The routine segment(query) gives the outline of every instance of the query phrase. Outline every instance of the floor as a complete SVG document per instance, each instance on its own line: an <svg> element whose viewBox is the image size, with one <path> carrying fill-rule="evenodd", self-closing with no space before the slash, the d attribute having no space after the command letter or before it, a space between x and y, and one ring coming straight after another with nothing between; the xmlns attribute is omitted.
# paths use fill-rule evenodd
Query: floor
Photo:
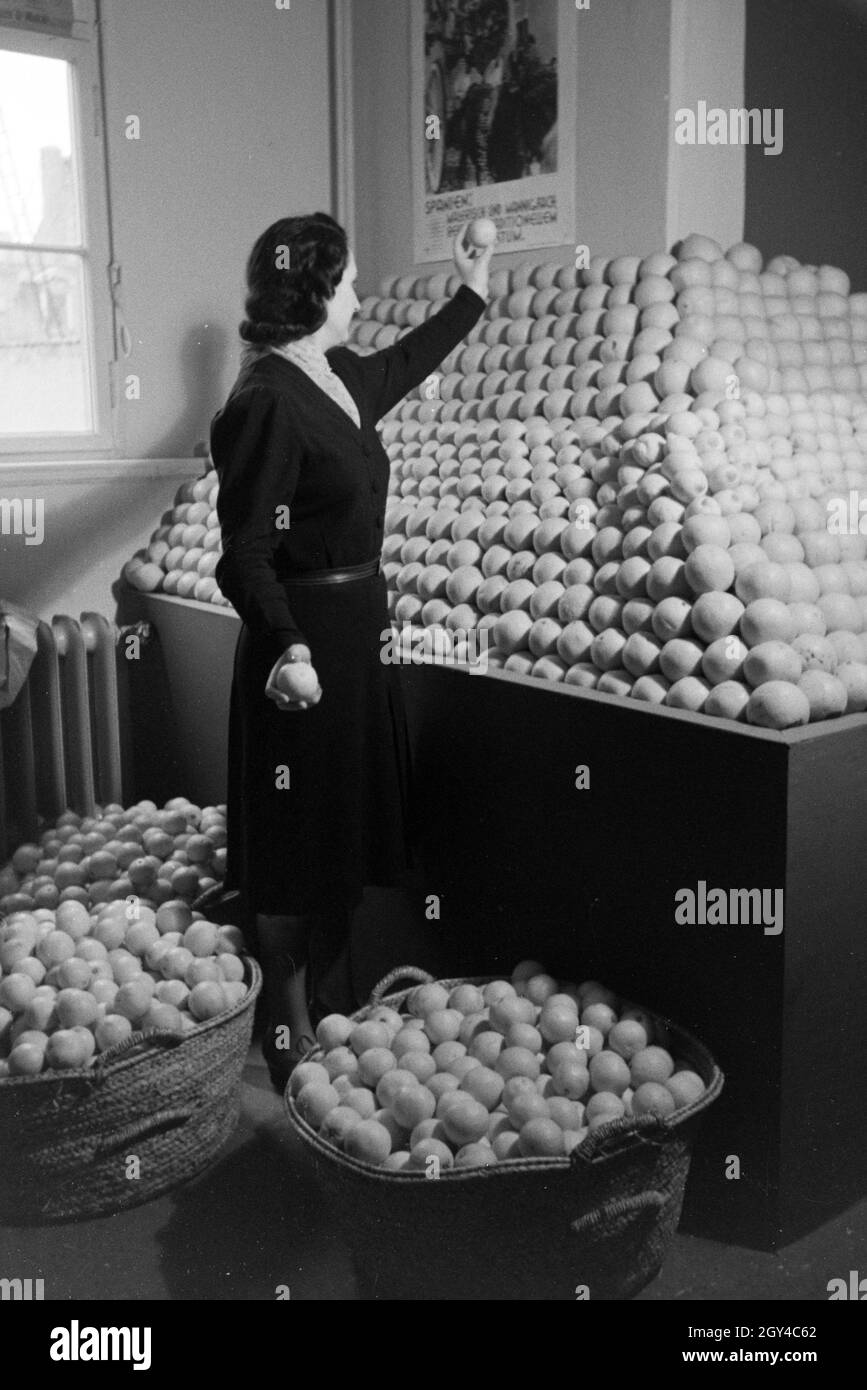
<svg viewBox="0 0 867 1390"><path fill-rule="evenodd" d="M231 1143L210 1171L175 1193L118 1216L64 1226L0 1230L0 1276L44 1279L46 1300L273 1300L281 1286L295 1300L355 1300L359 1297L349 1255L340 1230L324 1208L307 1163L286 1122L282 1100L272 1090L257 1048L251 1050L245 1070L241 1120ZM770 1300L827 1300L827 1281L863 1266L867 1220L867 1200L778 1254L760 1253L679 1234L659 1277L638 1295L639 1301ZM430 1290L431 1298L448 1299L448 1291Z"/></svg>
<svg viewBox="0 0 867 1390"><path fill-rule="evenodd" d="M170 1195L114 1217L55 1227L0 1228L0 1277L43 1278L48 1300L271 1300L279 1296L310 1300L357 1300L360 1296L347 1244L335 1216L327 1210L306 1157L286 1120L282 1099L273 1092L257 1045L250 1050L244 1075L241 1118L232 1140L211 1168L198 1179ZM776 1300L827 1300L827 1281L867 1267L867 1199L807 1237L773 1255L678 1234L659 1276L637 1296L639 1301ZM354 956L356 990L362 1000L398 959L437 972L436 943L399 895L368 890L356 924L359 939L374 946ZM448 1288L427 1290L430 1299L450 1299ZM503 1273L502 1299L510 1299L507 1270Z"/></svg>

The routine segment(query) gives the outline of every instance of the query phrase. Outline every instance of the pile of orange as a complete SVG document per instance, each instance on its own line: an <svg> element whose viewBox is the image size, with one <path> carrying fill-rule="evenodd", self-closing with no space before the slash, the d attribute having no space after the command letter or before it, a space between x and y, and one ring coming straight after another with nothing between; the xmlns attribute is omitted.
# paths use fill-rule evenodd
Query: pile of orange
<svg viewBox="0 0 867 1390"><path fill-rule="evenodd" d="M385 1005L372 1009L361 1023L337 1014L324 1018L317 1028L318 1049L295 1069L289 1087L296 1112L334 1147L358 1160L392 1170L438 1178L444 1169L487 1166L515 1159L566 1157L596 1129L646 1114L664 1119L699 1100L706 1089L700 1075L669 1049L672 1043L664 1025L594 981L557 983L537 962L523 961L508 980L500 979L478 986L468 982L448 988L438 982L419 986L409 995L403 1012Z"/></svg>
<svg viewBox="0 0 867 1390"><path fill-rule="evenodd" d="M486 315L421 393L395 407L382 427L393 470L383 557L395 625L449 633L444 660L471 661L487 643L486 664L497 669L778 729L867 709L867 528L838 535L841 502L867 483L867 295L853 294L844 271L778 257L766 265L754 246L722 248L706 236L690 235L670 254L594 259L585 270L548 264L495 271ZM384 282L383 297L364 301L365 317L407 333L403 295L433 311L457 283L440 278ZM820 666L797 643L804 634L828 639ZM364 354L385 345L361 323L355 345ZM444 577L434 588L425 581L432 571Z"/></svg>
<svg viewBox="0 0 867 1390"><path fill-rule="evenodd" d="M136 1033L167 1031L183 1034L237 1006L247 994L240 929L209 922L188 900L219 880L208 873L217 855L225 856L225 808L197 808L177 797L161 811L148 802L129 809L107 806L98 817L83 818L67 811L37 844L20 846L0 876L2 921L0 925L0 1077L84 1069L102 1053ZM82 871L67 883L63 871L73 867Z"/></svg>
<svg viewBox="0 0 867 1390"><path fill-rule="evenodd" d="M465 663L777 729L867 710L867 525L857 504L867 493L867 293L853 293L845 271L777 255L765 265L759 249L742 243L725 250L706 235L690 234L669 253L592 258L586 268L546 262L493 270L488 308L464 341L382 422L381 435L392 465L382 559L403 659ZM129 583L191 600L224 603L214 576L220 548L216 474L210 470L179 490L170 516L124 570ZM461 283L456 275L392 276L363 301L350 346L361 355L387 350L445 305ZM737 647L708 649L730 635L763 653L748 664ZM807 635L828 639L819 666L798 642Z"/></svg>
<svg viewBox="0 0 867 1390"><path fill-rule="evenodd" d="M190 904L225 877L227 832L225 805L200 808L184 797L174 797L160 810L152 800L143 800L127 808L114 804L96 808L95 815L83 817L72 811L65 812L32 843L21 844L0 872L0 914L56 907L71 900L91 909L105 903L133 898L152 910L174 901Z"/></svg>

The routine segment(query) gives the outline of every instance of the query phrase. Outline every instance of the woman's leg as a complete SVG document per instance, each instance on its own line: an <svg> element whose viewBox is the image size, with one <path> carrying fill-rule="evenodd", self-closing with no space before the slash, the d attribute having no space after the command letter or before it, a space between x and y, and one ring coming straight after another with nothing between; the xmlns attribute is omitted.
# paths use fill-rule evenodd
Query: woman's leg
<svg viewBox="0 0 867 1390"><path fill-rule="evenodd" d="M304 1036L313 1036L314 1031L309 1014L307 998L307 973L309 957L309 940L314 921L307 916L271 915L257 914L256 925L267 1013L265 1047L266 1055L285 1053ZM289 1029L288 1043L277 1031L281 1026Z"/></svg>
<svg viewBox="0 0 867 1390"><path fill-rule="evenodd" d="M316 1019L330 1013L352 1014L358 1006L353 987L350 952L351 926L355 908L338 902L322 908L316 915L310 941L310 993L312 997L312 1011Z"/></svg>

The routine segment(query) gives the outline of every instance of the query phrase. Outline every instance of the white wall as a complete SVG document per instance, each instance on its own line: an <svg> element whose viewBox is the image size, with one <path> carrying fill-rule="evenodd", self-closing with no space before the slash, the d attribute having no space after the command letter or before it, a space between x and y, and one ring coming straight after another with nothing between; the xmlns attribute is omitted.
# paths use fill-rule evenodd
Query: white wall
<svg viewBox="0 0 867 1390"><path fill-rule="evenodd" d="M672 0L669 110L670 130L674 129L675 114L680 108L696 111L698 102L703 99L709 108L738 109L744 106L744 65L746 34L746 0ZM670 139L667 184L666 242L670 246L692 231L711 235L725 248L743 238L746 189L746 148L738 145L681 145Z"/></svg>
<svg viewBox="0 0 867 1390"><path fill-rule="evenodd" d="M127 457L180 457L190 455L237 374L237 326L243 316L243 264L256 237L278 216L330 207L331 183L327 0L294 0L287 11L264 0L107 0L105 18L106 87L111 188L117 257L123 268L123 305L135 348L127 370L142 377L142 400L121 406L122 454ZM125 119L133 113L141 118L141 140L125 139Z"/></svg>
<svg viewBox="0 0 867 1390"><path fill-rule="evenodd" d="M6 498L41 499L44 504L44 543L29 546L21 536L0 536L0 595L46 620L59 613L78 617L82 611L96 611L114 619L116 602L115 588L125 561L146 542L183 481L203 470L203 461L99 461L91 465L47 465L30 463L0 479L0 494Z"/></svg>

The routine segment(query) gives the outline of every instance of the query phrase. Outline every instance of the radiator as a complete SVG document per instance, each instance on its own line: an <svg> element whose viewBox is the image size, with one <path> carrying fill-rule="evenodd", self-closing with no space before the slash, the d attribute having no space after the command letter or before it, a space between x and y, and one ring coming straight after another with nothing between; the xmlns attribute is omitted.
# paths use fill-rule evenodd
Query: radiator
<svg viewBox="0 0 867 1390"><path fill-rule="evenodd" d="M50 822L68 808L82 815L92 815L97 804L122 803L122 767L116 650L121 632L103 616L95 613L82 613L80 621L58 615L50 623L38 623L37 650L26 681L13 704L0 715L0 860L5 860L18 844L35 838L41 822Z"/></svg>

